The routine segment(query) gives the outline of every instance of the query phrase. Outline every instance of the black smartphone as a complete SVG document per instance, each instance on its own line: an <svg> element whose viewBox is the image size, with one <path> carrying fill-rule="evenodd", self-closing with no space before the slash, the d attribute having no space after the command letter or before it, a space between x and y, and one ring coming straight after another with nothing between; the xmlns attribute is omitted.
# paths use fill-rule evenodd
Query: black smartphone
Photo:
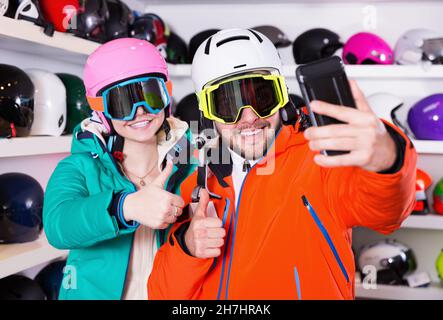
<svg viewBox="0 0 443 320"><path fill-rule="evenodd" d="M321 100L333 104L348 107L356 108L355 102L353 98L351 90L344 68L342 60L337 55L300 66L296 70L296 77L298 82L310 116L312 124L316 126L323 126L333 124L344 123L328 116L313 113L310 107L310 101L317 100ZM324 150L322 153L329 156L349 153L349 151Z"/></svg>

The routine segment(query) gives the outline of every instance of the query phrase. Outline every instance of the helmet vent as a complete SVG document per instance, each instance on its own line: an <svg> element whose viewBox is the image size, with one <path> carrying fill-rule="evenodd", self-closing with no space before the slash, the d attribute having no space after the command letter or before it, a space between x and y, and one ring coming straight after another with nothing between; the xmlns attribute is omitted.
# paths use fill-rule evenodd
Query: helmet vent
<svg viewBox="0 0 443 320"><path fill-rule="evenodd" d="M248 65L246 64L242 64L240 65L234 66L234 69L241 68L241 67L245 67Z"/></svg>
<svg viewBox="0 0 443 320"><path fill-rule="evenodd" d="M209 55L210 48L210 44L212 39L212 35L207 41L205 47L205 54Z"/></svg>
<svg viewBox="0 0 443 320"><path fill-rule="evenodd" d="M254 31L250 29L248 29L253 35L254 33L254 35L258 40L260 43L263 42L263 39Z"/></svg>
<svg viewBox="0 0 443 320"><path fill-rule="evenodd" d="M243 40L250 40L250 37L248 36L233 36L235 37L230 37L222 40L217 43L216 46L219 47L224 44L232 41Z"/></svg>

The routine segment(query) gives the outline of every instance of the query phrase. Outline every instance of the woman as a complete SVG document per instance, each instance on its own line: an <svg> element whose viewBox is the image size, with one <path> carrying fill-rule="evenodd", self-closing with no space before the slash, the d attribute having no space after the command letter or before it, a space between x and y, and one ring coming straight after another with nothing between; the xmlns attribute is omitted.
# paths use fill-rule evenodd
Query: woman
<svg viewBox="0 0 443 320"><path fill-rule="evenodd" d="M183 200L175 194L181 181L195 169L186 158L189 151L189 132L186 124L176 119L168 118L166 114L171 102L171 86L165 61L155 47L148 42L136 39L118 39L102 45L88 58L84 72L84 81L89 104L94 111L92 117L84 121L74 130L71 155L59 163L48 184L45 196L44 211L44 228L49 241L55 248L70 249L67 265L59 299L147 299L146 285L156 251L164 241L165 230L182 212Z"/></svg>

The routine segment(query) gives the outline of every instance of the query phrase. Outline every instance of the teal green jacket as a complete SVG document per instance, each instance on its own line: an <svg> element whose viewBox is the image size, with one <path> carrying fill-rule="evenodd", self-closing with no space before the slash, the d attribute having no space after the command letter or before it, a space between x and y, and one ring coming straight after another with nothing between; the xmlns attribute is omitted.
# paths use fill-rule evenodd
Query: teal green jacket
<svg viewBox="0 0 443 320"><path fill-rule="evenodd" d="M125 177L120 172L113 157L99 136L88 131L83 131L79 125L74 132L70 155L59 163L49 180L45 194L43 216L44 229L49 243L57 249L70 249L59 299L122 299L135 228L125 228L118 223L118 218L109 211L115 194L135 191L135 186ZM190 160L187 164L175 165L166 185L170 191L179 194L179 184L196 169ZM171 149L177 155L177 151L183 151L183 141L190 142L190 133L189 129ZM157 231L156 237L159 244L163 243L166 232ZM173 181L174 185L169 184Z"/></svg>

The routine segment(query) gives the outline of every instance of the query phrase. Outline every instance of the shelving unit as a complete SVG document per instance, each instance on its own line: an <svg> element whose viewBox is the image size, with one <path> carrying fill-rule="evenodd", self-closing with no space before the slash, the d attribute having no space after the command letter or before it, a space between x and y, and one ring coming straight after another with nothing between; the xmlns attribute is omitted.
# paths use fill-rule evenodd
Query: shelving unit
<svg viewBox="0 0 443 320"><path fill-rule="evenodd" d="M44 34L42 28L35 25L29 22L21 20L16 20L6 17L0 17L0 48L19 52L28 53L32 52L33 54L46 56L52 59L66 61L72 63L83 64L86 60L87 56L95 50L100 44L79 38L67 33L55 32L52 38Z"/></svg>
<svg viewBox="0 0 443 320"><path fill-rule="evenodd" d="M35 25L27 21L17 20L5 17L0 17L0 48L7 48L8 50L22 52L33 52L34 54L47 56L52 58L65 60L80 64L84 63L88 55L92 53L101 44L87 40L79 38L67 33L55 32L53 38L44 34L42 28ZM386 66L370 65L347 65L346 69L348 76L352 78L360 78L365 79L369 78L396 79L434 79L443 78L443 66L406 66L392 65ZM191 65L168 65L171 76L189 78L191 75ZM290 64L283 67L283 76L290 78L294 78L297 65Z"/></svg>
<svg viewBox="0 0 443 320"><path fill-rule="evenodd" d="M63 250L58 250L52 247L47 241L47 240L43 233L38 240L31 242L19 244L0 244L0 279L12 274L40 265L40 264L64 257L67 255L67 251Z"/></svg>
<svg viewBox="0 0 443 320"><path fill-rule="evenodd" d="M377 285L377 289L367 289L363 288L362 284L356 284L355 289L356 297L362 299L375 299L398 300L443 300L443 287L438 283L432 283L429 287L417 288L412 288L405 286Z"/></svg>
<svg viewBox="0 0 443 320"><path fill-rule="evenodd" d="M412 140L415 146L418 153L421 154L428 154L443 155L443 141L439 141L421 140Z"/></svg>
<svg viewBox="0 0 443 320"><path fill-rule="evenodd" d="M401 227L404 228L418 229L437 230L443 230L443 216L435 214L430 214L428 215L420 216L416 215L412 215L407 218L403 223Z"/></svg>
<svg viewBox="0 0 443 320"><path fill-rule="evenodd" d="M0 158L10 157L27 156L48 154L65 153L70 152L72 135L58 137L40 136L25 137L0 140Z"/></svg>

